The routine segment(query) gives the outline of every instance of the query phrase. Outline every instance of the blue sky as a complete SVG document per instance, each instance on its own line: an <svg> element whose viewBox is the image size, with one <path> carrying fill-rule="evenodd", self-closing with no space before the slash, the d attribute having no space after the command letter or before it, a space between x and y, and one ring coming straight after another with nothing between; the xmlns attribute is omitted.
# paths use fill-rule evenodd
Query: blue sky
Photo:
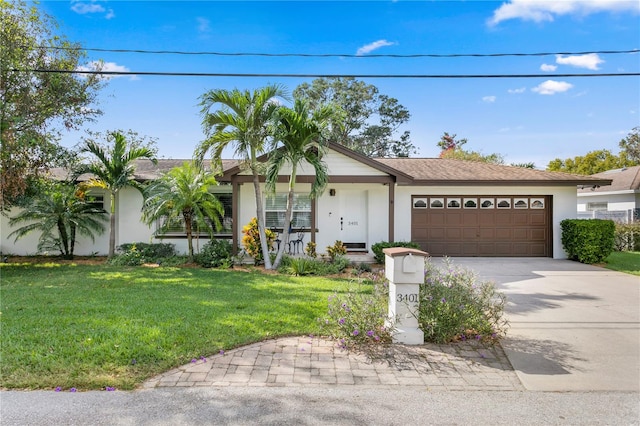
<svg viewBox="0 0 640 426"><path fill-rule="evenodd" d="M305 58L293 57L281 58L166 55L90 52L90 60L103 60L111 70L219 73L361 74L543 74L538 78L469 79L361 79L378 87L381 93L397 98L413 115L407 126L421 157L436 157L440 151L435 145L445 131L468 139L466 149L503 154L508 162L534 162L543 169L551 159L571 157L601 148L618 152L618 142L640 123L640 77L551 77L555 73L627 73L640 71L640 54L608 54L478 58L366 58L367 54L441 54L575 52L640 49L640 2L634 1L597 0L581 1L510 0L503 2L481 1L365 1L343 2L319 1L252 2L174 1L72 1L43 1L38 7L55 17L61 25L60 31L86 48L270 53L351 54L359 57ZM298 84L314 78L123 76L111 79L99 98L103 116L85 127L94 130L130 129L157 138L160 158L190 158L197 143L204 138L197 98L209 89L255 89L270 83L284 84L291 92ZM62 143L70 147L79 141L82 131L65 134Z"/></svg>

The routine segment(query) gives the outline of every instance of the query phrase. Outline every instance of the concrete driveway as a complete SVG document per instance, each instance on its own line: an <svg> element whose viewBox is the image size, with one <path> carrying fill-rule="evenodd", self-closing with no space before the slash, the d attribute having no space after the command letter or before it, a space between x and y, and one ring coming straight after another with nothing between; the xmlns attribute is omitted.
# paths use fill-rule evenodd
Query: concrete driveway
<svg viewBox="0 0 640 426"><path fill-rule="evenodd" d="M541 258L454 258L454 264L467 267L479 273L481 277L493 280L508 297L507 314L511 328L502 344L507 356L527 390L548 391L640 391L640 277L616 272L572 261Z"/></svg>

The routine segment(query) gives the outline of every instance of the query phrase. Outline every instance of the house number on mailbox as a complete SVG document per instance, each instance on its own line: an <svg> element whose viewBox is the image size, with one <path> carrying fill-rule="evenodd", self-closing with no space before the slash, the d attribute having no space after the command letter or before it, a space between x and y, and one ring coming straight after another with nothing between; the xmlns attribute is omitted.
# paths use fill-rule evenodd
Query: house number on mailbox
<svg viewBox="0 0 640 426"><path fill-rule="evenodd" d="M418 302L418 294L413 293L415 294L397 294L396 298L397 302L413 303Z"/></svg>

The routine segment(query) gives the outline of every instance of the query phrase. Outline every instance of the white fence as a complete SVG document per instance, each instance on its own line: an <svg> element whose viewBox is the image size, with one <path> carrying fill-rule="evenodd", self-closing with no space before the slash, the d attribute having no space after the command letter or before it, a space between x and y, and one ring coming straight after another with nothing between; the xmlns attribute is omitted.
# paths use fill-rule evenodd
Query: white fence
<svg viewBox="0 0 640 426"><path fill-rule="evenodd" d="M609 211L578 212L577 218L582 219L605 219L612 220L618 223L629 223L640 222L640 208L636 208L636 209Z"/></svg>

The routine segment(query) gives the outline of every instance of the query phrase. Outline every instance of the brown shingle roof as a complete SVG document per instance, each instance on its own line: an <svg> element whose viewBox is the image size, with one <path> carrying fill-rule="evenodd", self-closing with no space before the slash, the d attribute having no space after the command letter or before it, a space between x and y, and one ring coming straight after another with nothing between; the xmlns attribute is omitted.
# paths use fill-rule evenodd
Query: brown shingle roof
<svg viewBox="0 0 640 426"><path fill-rule="evenodd" d="M559 172L553 172L530 169L519 167L499 165L470 161L434 158L379 158L375 160L413 177L413 184L466 185L597 185L605 185L609 182L607 178L577 175Z"/></svg>
<svg viewBox="0 0 640 426"><path fill-rule="evenodd" d="M640 166L634 166L632 167L611 170L591 175L594 177L605 179L611 179L612 181L611 185L602 186L598 188L592 189L591 187L587 188L578 188L579 193L586 192L602 192L625 191L636 191L640 190Z"/></svg>

